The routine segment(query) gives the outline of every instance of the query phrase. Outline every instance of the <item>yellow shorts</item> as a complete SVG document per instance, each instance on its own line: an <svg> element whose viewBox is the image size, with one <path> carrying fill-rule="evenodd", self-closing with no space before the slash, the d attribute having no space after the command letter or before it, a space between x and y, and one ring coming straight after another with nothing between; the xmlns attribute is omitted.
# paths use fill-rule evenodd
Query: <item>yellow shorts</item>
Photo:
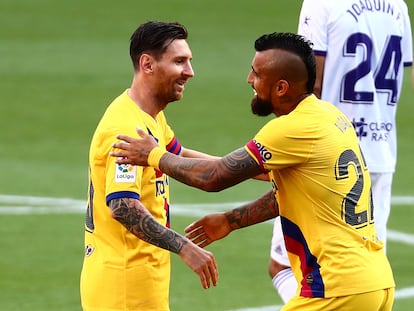
<svg viewBox="0 0 414 311"><path fill-rule="evenodd" d="M126 268L103 263L99 249L95 249L91 246L92 251L85 257L81 275L80 287L82 307L83 311L122 311L126 310L133 311L169 311L169 297L170 267L169 260L160 266L156 266L149 264L144 264Z"/></svg>
<svg viewBox="0 0 414 311"><path fill-rule="evenodd" d="M299 310L314 311L318 311L322 310L327 311L350 311L361 310L361 305L363 310L376 311L391 311L394 300L394 288L387 289L381 290L371 292L347 296L330 298L313 298L299 297L297 296L291 299L280 311L295 311Z"/></svg>

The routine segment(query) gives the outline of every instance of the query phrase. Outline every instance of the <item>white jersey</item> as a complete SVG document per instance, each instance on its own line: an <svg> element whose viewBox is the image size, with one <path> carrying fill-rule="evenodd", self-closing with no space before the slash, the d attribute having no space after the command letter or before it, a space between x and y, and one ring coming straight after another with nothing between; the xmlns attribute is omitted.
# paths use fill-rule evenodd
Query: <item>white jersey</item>
<svg viewBox="0 0 414 311"><path fill-rule="evenodd" d="M396 126L395 121L397 105L400 95L403 78L404 66L411 66L413 57L411 27L406 3L401 0L304 0L302 6L299 22L298 32L312 42L315 55L326 55L321 98L333 103L343 111L354 124L366 161L371 172L394 172L396 160Z"/></svg>

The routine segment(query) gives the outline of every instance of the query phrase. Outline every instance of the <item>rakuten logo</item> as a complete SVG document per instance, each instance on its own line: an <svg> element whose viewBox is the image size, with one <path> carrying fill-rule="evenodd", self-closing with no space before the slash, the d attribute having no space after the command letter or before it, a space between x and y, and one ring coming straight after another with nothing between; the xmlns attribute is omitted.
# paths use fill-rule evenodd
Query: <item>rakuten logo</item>
<svg viewBox="0 0 414 311"><path fill-rule="evenodd" d="M270 160L272 158L272 154L262 145L258 142L254 140L254 142L256 146L257 147L261 157L262 161L265 162L268 160Z"/></svg>

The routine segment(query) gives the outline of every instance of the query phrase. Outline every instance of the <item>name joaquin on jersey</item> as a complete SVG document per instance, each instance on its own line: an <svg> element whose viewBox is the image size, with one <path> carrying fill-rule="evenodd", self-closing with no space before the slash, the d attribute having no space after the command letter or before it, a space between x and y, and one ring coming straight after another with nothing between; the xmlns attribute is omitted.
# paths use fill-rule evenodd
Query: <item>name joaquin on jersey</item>
<svg viewBox="0 0 414 311"><path fill-rule="evenodd" d="M385 0L360 0L354 2L349 8L346 12L350 14L355 20L357 23L359 20L359 16L366 12L377 12L386 13L392 16L397 20L401 18L401 14L394 5Z"/></svg>

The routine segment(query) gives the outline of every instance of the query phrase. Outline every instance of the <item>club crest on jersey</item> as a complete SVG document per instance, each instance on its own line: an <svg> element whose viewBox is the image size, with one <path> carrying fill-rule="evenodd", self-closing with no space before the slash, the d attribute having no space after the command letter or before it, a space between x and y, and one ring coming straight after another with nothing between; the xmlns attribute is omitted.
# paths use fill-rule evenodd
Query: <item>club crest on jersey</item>
<svg viewBox="0 0 414 311"><path fill-rule="evenodd" d="M119 183L126 182L135 182L136 180L136 166L128 164L116 164L115 173L115 182L121 182Z"/></svg>
<svg viewBox="0 0 414 311"><path fill-rule="evenodd" d="M85 256L87 257L91 256L94 250L94 249L93 245L89 244L85 246Z"/></svg>

